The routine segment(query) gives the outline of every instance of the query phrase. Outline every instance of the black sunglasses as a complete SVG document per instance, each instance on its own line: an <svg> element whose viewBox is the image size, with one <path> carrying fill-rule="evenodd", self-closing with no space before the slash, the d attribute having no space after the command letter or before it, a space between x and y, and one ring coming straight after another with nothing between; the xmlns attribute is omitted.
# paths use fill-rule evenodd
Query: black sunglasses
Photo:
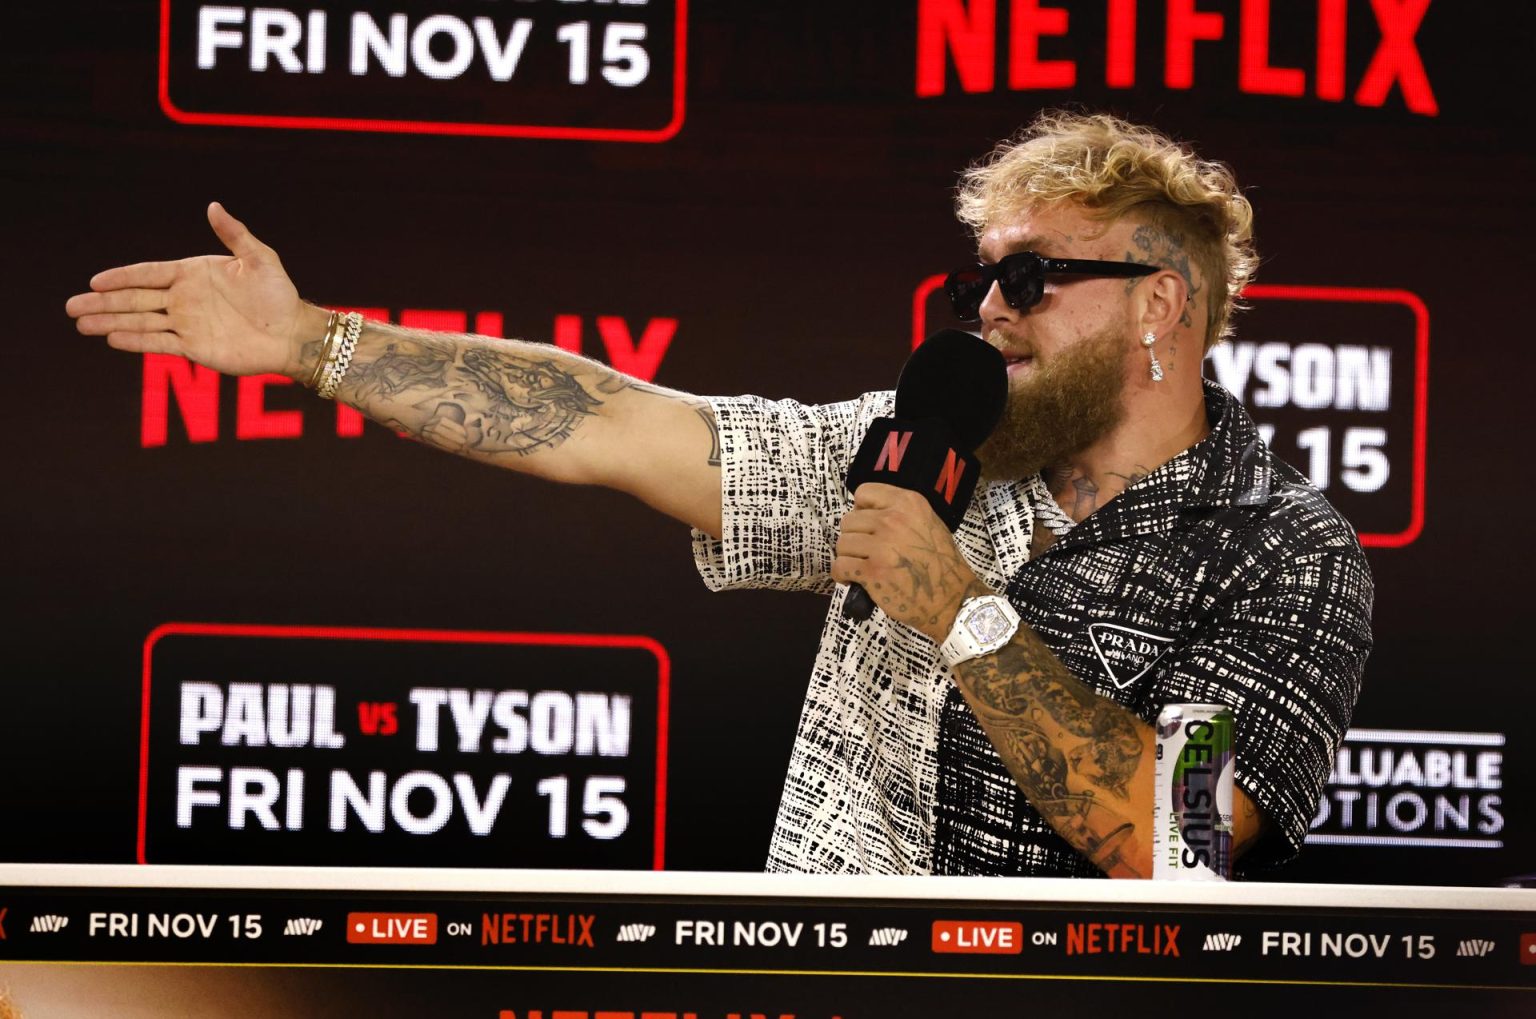
<svg viewBox="0 0 1536 1019"><path fill-rule="evenodd" d="M980 307L993 282L997 282L1009 307L1022 311L1034 307L1042 298L1047 275L1069 275L1123 278L1145 276L1158 271L1159 266L1122 261L1047 258L1030 251L1012 253L993 264L983 264L951 273L946 277L944 286L956 317L963 321L978 320Z"/></svg>

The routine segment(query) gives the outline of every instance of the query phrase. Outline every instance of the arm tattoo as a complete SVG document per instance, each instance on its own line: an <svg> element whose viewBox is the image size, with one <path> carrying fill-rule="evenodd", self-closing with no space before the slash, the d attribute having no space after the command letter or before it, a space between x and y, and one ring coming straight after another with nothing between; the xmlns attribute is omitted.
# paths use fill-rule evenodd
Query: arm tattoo
<svg viewBox="0 0 1536 1019"><path fill-rule="evenodd" d="M1244 823L1236 826L1237 831L1233 847L1234 856L1246 851L1254 845L1267 830L1268 826L1267 820L1250 797L1245 794L1234 798L1241 804L1241 812Z"/></svg>
<svg viewBox="0 0 1536 1019"><path fill-rule="evenodd" d="M1189 326L1193 323L1191 313L1197 295L1203 288L1196 283L1189 254L1185 251L1183 234L1175 230L1166 230L1151 226L1140 226L1134 231L1132 242L1137 250L1126 253L1126 260L1148 265L1154 265L1177 272L1185 281L1188 292L1186 304L1182 311L1180 321L1182 325ZM1128 294L1141 279L1137 278L1128 281L1127 290Z"/></svg>
<svg viewBox="0 0 1536 1019"><path fill-rule="evenodd" d="M314 369L310 367L312 363L318 367L323 344L321 340L305 342L300 351L300 362L312 376Z"/></svg>
<svg viewBox="0 0 1536 1019"><path fill-rule="evenodd" d="M631 377L623 375L615 371L604 369L602 378L595 387L598 391L606 395L613 395L628 389L632 389L638 392L665 397L670 397L676 395L667 390L641 382Z"/></svg>
<svg viewBox="0 0 1536 1019"><path fill-rule="evenodd" d="M1101 868L1131 871L1136 867L1121 851L1136 843L1138 825L1132 805L1132 783L1145 753L1144 726L1127 708L1099 695L1069 672L1029 626L1022 626L1012 643L997 653L973 659L956 668L956 679L1000 756L1032 805L1066 840ZM976 584L971 593L985 593L984 585Z"/></svg>
<svg viewBox="0 0 1536 1019"><path fill-rule="evenodd" d="M688 406L694 409L707 428L711 438L711 450L707 459L708 466L721 466L721 453L719 431L712 409L706 400L693 397L680 397L676 392L647 384L615 372L609 372L607 377L596 386L599 391L611 395L627 389L669 399L680 399Z"/></svg>
<svg viewBox="0 0 1536 1019"><path fill-rule="evenodd" d="M601 404L560 361L489 346L456 347L412 338L396 338L374 360L354 365L347 379L350 400L360 405L372 401L399 402L426 415L426 422L414 428L397 414L385 424L424 435L447 424L462 433L453 444L460 451L523 456L562 444Z"/></svg>
<svg viewBox="0 0 1536 1019"><path fill-rule="evenodd" d="M688 401L705 425L711 437L711 449L707 461L709 466L718 467L722 465L720 439L720 434L713 410L707 402L702 400Z"/></svg>

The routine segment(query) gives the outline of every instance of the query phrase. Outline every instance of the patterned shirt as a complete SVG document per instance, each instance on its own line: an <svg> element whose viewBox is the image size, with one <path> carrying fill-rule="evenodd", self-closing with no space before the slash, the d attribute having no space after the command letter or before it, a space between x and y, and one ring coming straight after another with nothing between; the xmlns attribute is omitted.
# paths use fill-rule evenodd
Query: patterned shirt
<svg viewBox="0 0 1536 1019"><path fill-rule="evenodd" d="M1269 818L1273 835L1243 857L1243 865L1286 859L1299 848L1353 708L1370 639L1371 580L1353 530L1303 478L1268 452L1246 412L1222 388L1206 383L1211 433L1068 531L1039 479L983 485L954 536L961 554L984 583L1007 594L1025 620L1078 678L1150 721L1167 701L1221 702L1235 709L1238 781ZM769 871L1093 875L1100 873L1050 830L1014 784L925 635L878 613L862 624L842 618L843 589L829 576L840 520L853 504L843 482L853 455L873 419L892 413L893 394L884 391L842 404L815 407L750 397L710 399L722 435L722 539L694 532L694 559L711 589L762 587L832 593L769 851ZM1036 517L1062 536L1032 563L1029 547Z"/></svg>

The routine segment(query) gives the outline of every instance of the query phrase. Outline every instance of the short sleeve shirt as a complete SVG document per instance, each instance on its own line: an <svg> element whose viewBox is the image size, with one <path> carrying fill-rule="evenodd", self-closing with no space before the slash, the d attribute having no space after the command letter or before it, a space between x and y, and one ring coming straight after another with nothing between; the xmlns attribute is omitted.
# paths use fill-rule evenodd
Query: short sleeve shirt
<svg viewBox="0 0 1536 1019"><path fill-rule="evenodd" d="M1313 488L1266 450L1246 413L1223 389L1206 384L1211 435L1131 486L1030 562L1030 539L1036 514L1045 514L1038 483L995 482L982 486L955 535L958 549L984 584L1005 592L1024 618L1077 677L1149 720L1169 701L1217 702L1233 707L1237 721L1237 780L1268 815L1275 833L1244 862L1285 859L1300 845L1354 704L1369 642L1370 578L1353 531ZM769 853L769 871L1095 875L1099 872L1051 831L1014 784L925 636L878 613L862 624L842 618L843 589L829 575L840 520L853 504L844 484L848 466L872 420L892 411L889 392L818 407L752 397L712 399L722 444L722 539L694 532L696 564L711 589L763 587L833 593L797 733Z"/></svg>

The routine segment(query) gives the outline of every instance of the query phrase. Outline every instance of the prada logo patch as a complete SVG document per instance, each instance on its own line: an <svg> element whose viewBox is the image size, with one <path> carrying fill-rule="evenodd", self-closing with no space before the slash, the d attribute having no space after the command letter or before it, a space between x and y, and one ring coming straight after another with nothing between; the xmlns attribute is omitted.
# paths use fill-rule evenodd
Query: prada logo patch
<svg viewBox="0 0 1536 1019"><path fill-rule="evenodd" d="M1118 689L1126 689L1146 672L1173 641L1173 638L1152 634L1129 627L1107 623L1093 623L1087 628L1090 642L1107 675Z"/></svg>

